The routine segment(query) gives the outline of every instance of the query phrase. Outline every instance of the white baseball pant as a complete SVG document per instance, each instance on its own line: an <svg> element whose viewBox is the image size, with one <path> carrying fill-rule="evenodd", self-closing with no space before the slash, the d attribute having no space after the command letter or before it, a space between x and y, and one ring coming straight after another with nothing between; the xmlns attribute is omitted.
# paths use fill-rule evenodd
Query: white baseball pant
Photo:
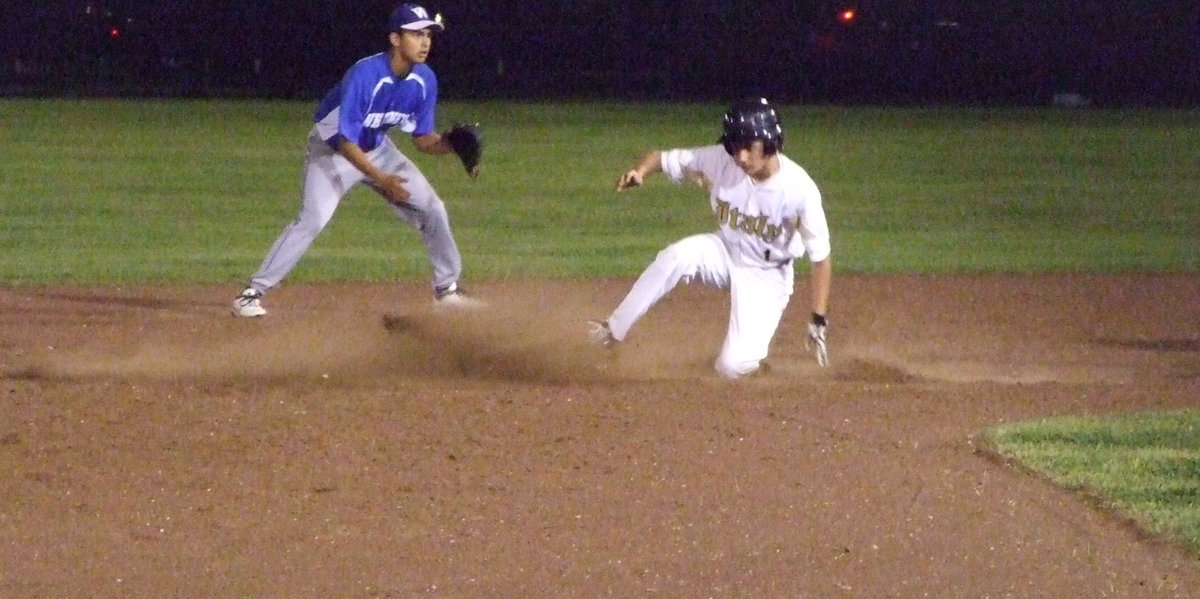
<svg viewBox="0 0 1200 599"><path fill-rule="evenodd" d="M704 284L730 290L730 309L727 333L720 353L714 365L718 373L727 378L737 378L755 372L768 354L769 346L793 291L794 271L790 262L769 268L736 264L728 248L717 233L707 233L687 237L672 244L661 251L634 284L628 294L607 319L613 337L619 341L624 339L638 320L681 282L687 284L696 277Z"/></svg>

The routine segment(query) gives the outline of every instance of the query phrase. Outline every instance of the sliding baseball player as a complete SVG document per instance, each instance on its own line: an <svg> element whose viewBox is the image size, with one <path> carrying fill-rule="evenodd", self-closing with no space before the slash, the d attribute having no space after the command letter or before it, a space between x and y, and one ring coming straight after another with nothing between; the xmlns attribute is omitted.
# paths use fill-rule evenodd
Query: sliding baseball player
<svg viewBox="0 0 1200 599"><path fill-rule="evenodd" d="M621 303L606 319L591 321L590 340L607 348L625 340L638 320L677 285L695 280L730 291L730 308L727 334L714 366L720 375L736 379L759 371L794 289L794 261L806 255L811 263L811 314L807 341L822 367L828 363L826 340L828 299L832 276L830 236L819 190L806 171L782 153L783 133L777 113L764 98L735 102L723 116L723 133L717 145L645 152L617 181L617 192L642 185L646 176L659 171L674 181L702 181L709 190L710 207L718 223L717 231L686 237L666 247L640 276Z"/></svg>

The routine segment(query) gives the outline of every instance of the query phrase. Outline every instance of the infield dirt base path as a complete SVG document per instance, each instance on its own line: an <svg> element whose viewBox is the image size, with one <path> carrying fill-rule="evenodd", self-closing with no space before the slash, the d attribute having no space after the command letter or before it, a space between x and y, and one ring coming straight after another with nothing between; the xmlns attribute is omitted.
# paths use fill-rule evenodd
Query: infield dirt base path
<svg viewBox="0 0 1200 599"><path fill-rule="evenodd" d="M490 308L470 315L433 313L423 284L287 285L267 295L268 317L250 322L228 316L231 287L0 288L0 597L989 597L1200 597L1200 561L1168 540L1147 535L1122 517L986 455L975 436L990 425L1049 416L1184 408L1200 406L1200 275L840 277L834 283L830 369L819 369L802 347L808 291L798 272L799 289L773 346L770 375L734 382L719 380L710 367L725 330L727 295L700 286L682 287L651 312L612 358L585 344L585 322L615 307L631 281L504 281L472 285ZM402 331L380 326L385 312L402 317Z"/></svg>

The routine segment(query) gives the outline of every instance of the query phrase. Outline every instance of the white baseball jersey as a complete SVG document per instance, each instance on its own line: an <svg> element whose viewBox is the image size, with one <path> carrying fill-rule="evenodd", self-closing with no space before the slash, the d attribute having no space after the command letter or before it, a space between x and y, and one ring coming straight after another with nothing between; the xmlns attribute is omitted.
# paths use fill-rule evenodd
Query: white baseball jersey
<svg viewBox="0 0 1200 599"><path fill-rule="evenodd" d="M807 254L813 263L823 260L830 255L830 235L818 188L804 169L782 154L778 154L780 170L766 181L759 182L752 179L736 164L720 144L698 148L663 151L661 164L663 172L676 182L693 179L702 174L710 191L710 203L719 225L719 232L737 263L744 266L774 267Z"/></svg>
<svg viewBox="0 0 1200 599"><path fill-rule="evenodd" d="M710 190L710 204L719 224L717 231L689 236L671 244L657 255L606 321L613 339L621 342L644 314L677 285L697 279L705 284L731 290L729 329L714 368L723 376L736 379L759 369L793 291L794 260L806 254L816 263L830 256L830 235L817 186L801 167L783 155L778 155L780 170L764 181L755 181L733 161L720 144L697 148L668 150L661 153L661 170L674 181L699 180Z"/></svg>

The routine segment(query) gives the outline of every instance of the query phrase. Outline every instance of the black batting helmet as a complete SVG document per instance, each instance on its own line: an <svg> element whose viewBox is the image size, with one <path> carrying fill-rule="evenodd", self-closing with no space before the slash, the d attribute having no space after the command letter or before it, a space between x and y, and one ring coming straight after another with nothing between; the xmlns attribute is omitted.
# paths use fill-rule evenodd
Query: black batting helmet
<svg viewBox="0 0 1200 599"><path fill-rule="evenodd" d="M776 112L765 98L741 99L730 106L723 118L723 133L719 140L727 152L732 155L740 148L746 147L755 140L762 140L764 151L769 156L783 149L783 134L780 121Z"/></svg>

